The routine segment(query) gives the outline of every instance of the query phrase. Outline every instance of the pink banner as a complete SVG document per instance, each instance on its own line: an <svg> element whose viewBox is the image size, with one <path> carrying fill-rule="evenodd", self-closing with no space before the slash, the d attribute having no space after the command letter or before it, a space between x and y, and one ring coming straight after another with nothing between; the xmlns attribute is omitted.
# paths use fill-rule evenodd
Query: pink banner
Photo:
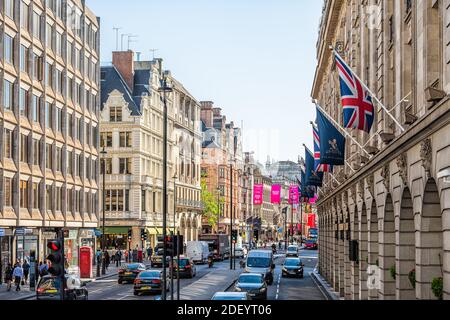
<svg viewBox="0 0 450 320"><path fill-rule="evenodd" d="M315 204L318 198L318 197L316 194L314 198L309 200L309 204Z"/></svg>
<svg viewBox="0 0 450 320"><path fill-rule="evenodd" d="M280 204L281 200L281 185L272 185L271 196L271 203L274 204Z"/></svg>
<svg viewBox="0 0 450 320"><path fill-rule="evenodd" d="M299 202L299 194L298 187L296 184L295 186L291 186L289 190L289 204L298 204Z"/></svg>
<svg viewBox="0 0 450 320"><path fill-rule="evenodd" d="M253 197L253 201L254 205L262 205L263 201L263 185L261 184L255 184L254 187Z"/></svg>

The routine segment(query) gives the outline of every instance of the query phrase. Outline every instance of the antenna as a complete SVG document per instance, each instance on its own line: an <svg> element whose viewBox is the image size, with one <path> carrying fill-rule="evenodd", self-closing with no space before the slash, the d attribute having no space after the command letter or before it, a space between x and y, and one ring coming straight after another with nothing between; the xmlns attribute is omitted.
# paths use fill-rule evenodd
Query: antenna
<svg viewBox="0 0 450 320"><path fill-rule="evenodd" d="M121 51L123 51L123 39L125 36L129 36L132 34L121 34Z"/></svg>
<svg viewBox="0 0 450 320"><path fill-rule="evenodd" d="M119 46L119 30L123 28L120 27L113 27L113 29L116 33L116 51L120 50L119 49L118 44Z"/></svg>
<svg viewBox="0 0 450 320"><path fill-rule="evenodd" d="M151 49L148 51L152 52L153 56L153 61L155 58L155 52L160 50L156 49Z"/></svg>
<svg viewBox="0 0 450 320"><path fill-rule="evenodd" d="M135 35L128 35L128 47L127 45L128 49L126 50L130 50L130 43L133 42L139 42L136 40L131 40L132 38L136 38L139 36Z"/></svg>

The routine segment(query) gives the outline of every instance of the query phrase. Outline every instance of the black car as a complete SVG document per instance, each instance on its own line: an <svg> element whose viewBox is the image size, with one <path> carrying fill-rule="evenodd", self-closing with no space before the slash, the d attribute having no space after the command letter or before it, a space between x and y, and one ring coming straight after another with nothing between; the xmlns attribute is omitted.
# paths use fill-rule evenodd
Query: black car
<svg viewBox="0 0 450 320"><path fill-rule="evenodd" d="M303 267L304 265L301 260L300 258L286 258L282 268L282 277L287 277L291 276L303 278L304 276L304 271Z"/></svg>
<svg viewBox="0 0 450 320"><path fill-rule="evenodd" d="M166 290L170 292L170 280L168 276L166 280L167 281L163 281L162 271L158 270L146 270L148 271L143 271L139 273L139 274L134 281L134 295L138 295L140 294L147 293L162 292L164 283L166 286Z"/></svg>
<svg viewBox="0 0 450 320"><path fill-rule="evenodd" d="M146 270L146 266L144 264L140 263L131 263L133 264L128 264L123 268L119 269L118 274L118 283L121 284L124 282L132 282L135 280L139 273Z"/></svg>
<svg viewBox="0 0 450 320"><path fill-rule="evenodd" d="M180 278L185 277L192 278L196 276L196 267L192 260L188 258L180 258L179 268L179 272ZM174 279L177 275L177 269L178 265L177 263L177 259L174 259L173 270Z"/></svg>
<svg viewBox="0 0 450 320"><path fill-rule="evenodd" d="M61 282L59 278L49 275L47 275L41 278L37 286L36 293L36 300L60 300L61 298L60 292ZM85 283L81 282L78 278L73 278L73 276L65 275L65 281L64 300L88 300L88 291Z"/></svg>
<svg viewBox="0 0 450 320"><path fill-rule="evenodd" d="M267 300L267 284L263 275L254 273L246 273L240 275L235 285L235 291L240 292L247 292L250 298L256 300Z"/></svg>

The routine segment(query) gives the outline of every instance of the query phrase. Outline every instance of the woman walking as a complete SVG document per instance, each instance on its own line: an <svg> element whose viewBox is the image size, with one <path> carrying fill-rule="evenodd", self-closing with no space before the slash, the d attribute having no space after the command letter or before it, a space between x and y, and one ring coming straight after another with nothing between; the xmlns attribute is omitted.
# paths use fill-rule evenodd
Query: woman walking
<svg viewBox="0 0 450 320"><path fill-rule="evenodd" d="M13 274L13 270L11 262L10 264L9 262L5 270L5 277L4 279L7 285L7 291L10 291L11 289L12 280Z"/></svg>

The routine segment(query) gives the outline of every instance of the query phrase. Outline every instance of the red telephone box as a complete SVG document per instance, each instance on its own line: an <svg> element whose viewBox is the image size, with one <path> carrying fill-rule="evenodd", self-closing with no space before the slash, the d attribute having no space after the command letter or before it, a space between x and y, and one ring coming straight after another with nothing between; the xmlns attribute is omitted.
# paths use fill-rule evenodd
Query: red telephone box
<svg viewBox="0 0 450 320"><path fill-rule="evenodd" d="M93 270L92 266L93 256L92 248L91 247L83 246L84 247L80 247L79 252L80 250L79 258L80 278L85 279L91 279L93 276Z"/></svg>

